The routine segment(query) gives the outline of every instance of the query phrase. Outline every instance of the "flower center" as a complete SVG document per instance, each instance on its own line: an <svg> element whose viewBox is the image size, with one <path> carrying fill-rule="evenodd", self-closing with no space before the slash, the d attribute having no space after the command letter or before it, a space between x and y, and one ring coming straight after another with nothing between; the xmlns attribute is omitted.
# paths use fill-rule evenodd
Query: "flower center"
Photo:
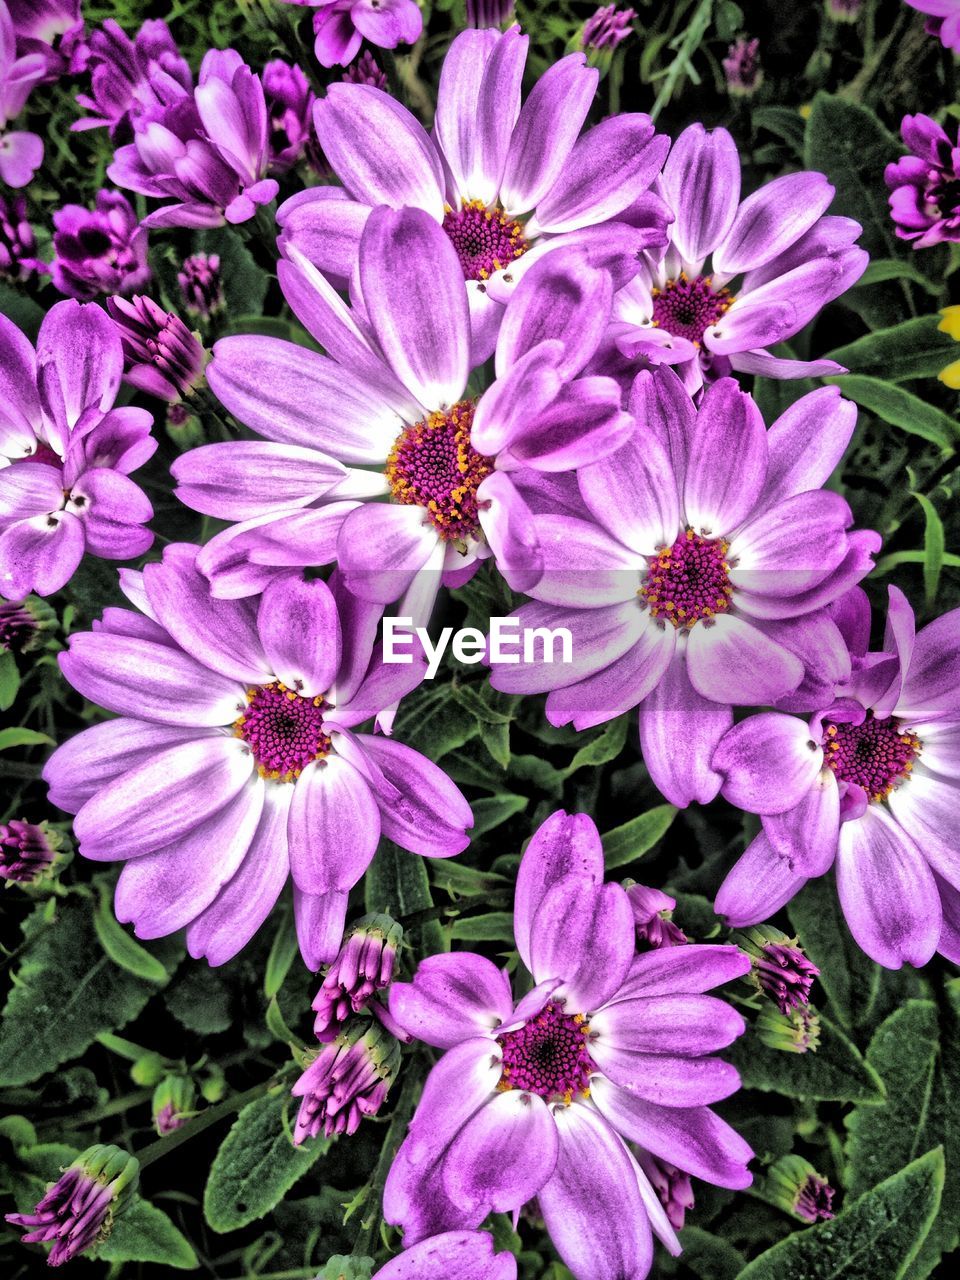
<svg viewBox="0 0 960 1280"><path fill-rule="evenodd" d="M698 621L708 619L729 609L733 589L729 581L729 566L726 559L729 544L722 539L708 539L688 529L669 547L663 547L650 564L645 582L638 592L638 596L647 602L654 617L667 619L677 628L690 628Z"/></svg>
<svg viewBox="0 0 960 1280"><path fill-rule="evenodd" d="M496 1040L502 1048L502 1076L497 1088L503 1091L517 1089L536 1094L546 1099L562 1100L568 1106L575 1095L589 1096L589 1076L597 1069L585 1049L589 1026L583 1014L565 1014L562 1001L550 1001L537 1016L518 1029L505 1033Z"/></svg>
<svg viewBox="0 0 960 1280"><path fill-rule="evenodd" d="M431 414L427 419L404 429L394 444L386 463L386 475L394 500L403 505L419 505L425 508L440 537L449 541L464 541L478 534L480 529L476 490L492 469L492 461L476 451L469 440L474 408L471 402L461 401L451 409Z"/></svg>
<svg viewBox="0 0 960 1280"><path fill-rule="evenodd" d="M876 719L870 714L861 725L827 723L822 741L826 765L833 770L839 780L857 785L866 792L870 801L883 801L911 772L914 760L921 748L920 740L910 731L901 728L893 718Z"/></svg>
<svg viewBox="0 0 960 1280"><path fill-rule="evenodd" d="M503 269L524 253L528 247L519 223L498 210L490 210L479 201L467 201L459 210L448 209L442 224L456 251L466 280L485 280L495 271Z"/></svg>
<svg viewBox="0 0 960 1280"><path fill-rule="evenodd" d="M326 757L332 742L323 729L323 712L327 705L323 697L304 698L278 681L268 685L250 688L247 693L248 707L234 723L234 734L250 745L260 776L277 781L293 782L311 761Z"/></svg>
<svg viewBox="0 0 960 1280"><path fill-rule="evenodd" d="M709 276L689 280L682 271L679 277L668 280L662 288L653 288L653 323L676 337L685 338L698 347L701 343L704 332L719 321L735 300L727 289L714 290Z"/></svg>

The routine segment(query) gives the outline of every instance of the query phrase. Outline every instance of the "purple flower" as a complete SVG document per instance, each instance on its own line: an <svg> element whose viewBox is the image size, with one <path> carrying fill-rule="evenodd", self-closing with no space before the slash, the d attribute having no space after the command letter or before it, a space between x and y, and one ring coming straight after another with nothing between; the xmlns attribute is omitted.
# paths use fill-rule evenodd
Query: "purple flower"
<svg viewBox="0 0 960 1280"><path fill-rule="evenodd" d="M36 352L13 322L0 315L0 508L0 596L16 601L31 591L46 597L68 582L86 550L102 558L121 560L141 555L152 545L153 534L143 526L153 515L151 504L129 475L151 457L157 446L150 434L152 415L138 407L112 408L119 388L123 359L120 341L108 316L95 305L64 301L49 310L39 330Z"/></svg>
<svg viewBox="0 0 960 1280"><path fill-rule="evenodd" d="M77 94L77 104L93 114L73 123L71 130L85 130L107 126L112 137L126 141L137 122L161 118L166 108L188 97L194 87L191 70L179 51L165 22L153 19L144 22L133 41L112 19L104 22L103 27L90 33L88 63L91 74L92 95Z"/></svg>
<svg viewBox="0 0 960 1280"><path fill-rule="evenodd" d="M0 878L11 882L32 883L48 872L56 859L61 842L58 834L44 821L39 825L13 818L8 824L0 824Z"/></svg>
<svg viewBox="0 0 960 1280"><path fill-rule="evenodd" d="M729 48L727 56L722 60L728 92L732 97L752 97L763 83L763 72L759 59L759 49L760 43L758 38L749 39L741 36Z"/></svg>
<svg viewBox="0 0 960 1280"><path fill-rule="evenodd" d="M632 21L636 15L633 9L617 10L615 3L600 8L587 20L582 29L580 37L581 48L586 51L595 50L614 50L632 34Z"/></svg>
<svg viewBox="0 0 960 1280"><path fill-rule="evenodd" d="M692 946L635 954L633 916L623 888L605 884L601 840L591 819L559 811L539 827L521 861L517 882L514 921L518 951L537 985L515 1004L506 973L478 954L456 952L431 956L420 965L411 983L393 984L390 1011L407 1032L446 1052L428 1076L419 1105L389 1173L384 1192L384 1218L402 1228L409 1245L437 1232L478 1226L490 1212L516 1212L535 1196L555 1247L577 1280L646 1275L652 1262L652 1229L675 1254L681 1249L658 1196L627 1145L627 1141L714 1184L737 1189L750 1185L750 1147L708 1107L739 1088L737 1070L712 1055L742 1034L743 1020L727 1003L702 993L746 972L750 961L733 946Z"/></svg>
<svg viewBox="0 0 960 1280"><path fill-rule="evenodd" d="M122 342L125 380L147 393L173 403L190 394L201 384L208 355L198 339L175 314L166 312L148 297L136 296L130 299L113 297L107 300L106 306Z"/></svg>
<svg viewBox="0 0 960 1280"><path fill-rule="evenodd" d="M224 305L220 256L215 254L198 253L189 256L183 262L177 277L186 310L191 316L205 320L220 311Z"/></svg>
<svg viewBox="0 0 960 1280"><path fill-rule="evenodd" d="M281 250L299 249L336 284L350 280L366 221L375 205L422 208L444 230L454 248L470 306L473 349L477 364L492 354L504 304L525 272L545 251L560 244L582 244L598 264L610 266L624 284L637 269L637 252L664 245L668 215L663 201L649 192L670 145L646 115L626 114L605 120L578 137L596 90L598 74L579 52L565 57L543 75L520 108L520 94L528 40L516 27L501 35L497 30L464 31L453 40L442 67L434 131L429 136L413 115L389 95L365 85L332 84L314 109L315 128L325 157L350 198L321 187L285 203L277 213L282 229Z"/></svg>
<svg viewBox="0 0 960 1280"><path fill-rule="evenodd" d="M738 928L765 920L792 898L807 880L835 868L841 907L855 942L877 963L890 968L925 965L937 949L950 960L960 960L960 839L957 828L960 695L960 609L944 615L916 634L913 610L899 590L891 586L883 654L866 653L870 614L865 600L854 597L849 610L857 625L843 621L854 663L853 674L820 700L810 720L774 712L750 717L728 732L714 754L713 767L723 776L722 794L741 808L760 814L763 829L728 875L717 896L716 910Z"/></svg>
<svg viewBox="0 0 960 1280"><path fill-rule="evenodd" d="M28 221L26 201L22 195L7 196L0 192L0 277L15 280L25 280L34 272L46 272L46 265L34 257L36 245L33 229Z"/></svg>
<svg viewBox="0 0 960 1280"><path fill-rule="evenodd" d="M851 219L825 215L835 192L823 174L801 171L772 180L741 202L740 158L733 137L721 127L709 133L698 123L683 130L667 158L659 188L675 216L666 253L644 252L640 271L619 293L615 302L616 342L622 357L678 366L689 391L695 392L705 379L736 371L778 378L842 373L832 360L804 362L775 357L766 349L793 336L864 273L869 256L854 245L862 227Z"/></svg>
<svg viewBox="0 0 960 1280"><path fill-rule="evenodd" d="M117 1215L125 1208L137 1186L139 1171L137 1160L117 1147L108 1145L91 1146L76 1159L48 1189L33 1213L4 1215L8 1223L30 1229L22 1238L23 1243L53 1242L47 1259L49 1266L60 1266L108 1237Z"/></svg>
<svg viewBox="0 0 960 1280"><path fill-rule="evenodd" d="M629 883L625 886L633 913L638 939L654 948L667 947L685 944L687 939L684 933L672 920L672 912L676 905L675 899L657 889L634 883Z"/></svg>
<svg viewBox="0 0 960 1280"><path fill-rule="evenodd" d="M254 216L258 207L270 203L278 192L278 183L265 176L270 158L268 118L262 83L235 50L210 50L203 59L197 89L172 100L171 104L134 119L134 142L118 148L107 174L116 185L151 197L175 199L148 215L141 224L146 227L210 227L243 222Z"/></svg>
<svg viewBox="0 0 960 1280"><path fill-rule="evenodd" d="M44 146L40 136L24 131L8 131L6 126L20 114L33 87L45 78L47 65L44 55L38 52L17 56L16 33L6 0L0 0L0 180L12 188L21 188L29 183L43 159Z"/></svg>
<svg viewBox="0 0 960 1280"><path fill-rule="evenodd" d="M943 128L927 115L904 116L901 129L904 141L912 154L886 166L885 181L891 192L889 202L897 236L913 242L915 250L943 242L960 242L960 146L950 140Z"/></svg>
<svg viewBox="0 0 960 1280"><path fill-rule="evenodd" d="M314 8L315 55L323 67L347 66L356 56L364 39L378 47L392 49L401 44L413 44L420 36L423 24L420 9L414 0L287 0L292 3Z"/></svg>
<svg viewBox="0 0 960 1280"><path fill-rule="evenodd" d="M57 624L56 614L45 602L35 597L28 597L20 602L5 602L0 599L0 651L18 653L31 651L39 646L45 632L55 629Z"/></svg>
<svg viewBox="0 0 960 1280"><path fill-rule="evenodd" d="M369 50L365 50L357 61L347 68L341 78L345 83L366 84L383 91L388 91L388 79Z"/></svg>
<svg viewBox="0 0 960 1280"><path fill-rule="evenodd" d="M517 1280L517 1265L514 1256L507 1252L494 1253L495 1246L490 1235L485 1232L461 1231L443 1233L425 1240L396 1256L375 1272L371 1280L449 1280L454 1276L459 1280Z"/></svg>
<svg viewBox="0 0 960 1280"><path fill-rule="evenodd" d="M469 805L441 769L411 749L387 738L352 732L420 683L424 663L385 665L373 648L381 610L355 601L335 575L331 585L288 576L272 584L258 602L215 600L195 564L197 547L176 543L165 549L163 562L121 574L121 585L141 612L109 608L91 632L74 633L60 663L65 676L86 698L121 716L84 731L56 751L44 768L52 802L73 814L81 854L97 861L125 860L115 897L116 913L144 939L164 936L186 926L189 953L219 965L239 952L263 922L291 873L301 951L311 970L332 959L339 949L348 894L372 859L381 833L404 848L435 858L456 855L468 845Z"/></svg>
<svg viewBox="0 0 960 1280"><path fill-rule="evenodd" d="M345 938L338 954L330 964L312 1007L316 1013L314 1032L319 1041L328 1042L336 1039L352 1015L371 1005L376 1015L382 1008L373 998L376 993L388 987L394 976L397 952L403 933L401 926L387 916L370 914L357 922Z"/></svg>
<svg viewBox="0 0 960 1280"><path fill-rule="evenodd" d="M275 58L264 66L262 80L269 122L270 172L275 175L285 173L303 157L312 144L312 110L315 99L305 75L300 67Z"/></svg>
<svg viewBox="0 0 960 1280"><path fill-rule="evenodd" d="M317 1137L322 1130L327 1138L343 1133L349 1136L356 1132L363 1118L377 1113L385 1100L400 1063L399 1044L393 1036L377 1024L359 1023L322 1048L291 1089L293 1096L302 1098L294 1130L294 1144L299 1145L307 1138Z"/></svg>
<svg viewBox="0 0 960 1280"><path fill-rule="evenodd" d="M540 514L532 521L546 570L528 593L536 599L518 612L522 627L567 627L572 637L573 663L494 665L490 677L495 688L515 693L548 692L546 715L555 726L572 722L579 729L603 723L639 704L643 758L656 784L672 804L706 803L716 795L722 781L709 759L732 719L732 707L766 705L805 690L842 646L823 608L868 572L881 540L871 532L849 532L853 514L840 495L820 489L840 460L854 428L857 410L833 388L819 389L796 402L767 431L755 403L729 378L708 387L698 411L672 369L664 367L637 376L629 403L638 425L632 438L608 459L579 469L582 514Z"/></svg>
<svg viewBox="0 0 960 1280"><path fill-rule="evenodd" d="M659 1197L671 1226L677 1231L683 1230L686 1213L694 1207L695 1201L690 1176L672 1164L646 1152L638 1150L636 1154L638 1163Z"/></svg>
<svg viewBox="0 0 960 1280"><path fill-rule="evenodd" d="M16 33L17 51L19 55L38 54L44 58L46 66L44 80L54 81L67 71L75 73L80 69L75 54L82 42L83 24L80 0L5 0Z"/></svg>
<svg viewBox="0 0 960 1280"><path fill-rule="evenodd" d="M574 248L549 254L522 283L497 343L495 382L475 401L466 390L472 366L468 309L457 252L437 223L423 210L379 208L366 218L359 258L365 310L349 311L322 276L294 248L277 269L287 301L326 355L272 337L230 336L217 342L207 373L210 389L238 420L266 439L210 445L179 457L173 465L180 499L195 510L239 523L205 545L198 562L219 595L246 595L259 590L278 564L305 566L338 561L352 592L383 603L401 598L400 614L426 622L443 575L465 572L493 554L508 579L523 585L540 572L524 485L609 453L633 427L613 378L576 376L596 348L609 320L612 280Z"/></svg>
<svg viewBox="0 0 960 1280"><path fill-rule="evenodd" d="M809 994L814 980L821 971L805 955L796 938L791 938L771 926L747 930L735 940L753 961L750 979L757 988L775 1002L781 1014L788 1015L792 1010L809 1004Z"/></svg>
<svg viewBox="0 0 960 1280"><path fill-rule="evenodd" d="M95 212L78 205L67 205L53 214L55 256L51 269L53 283L62 294L86 301L100 293L129 293L143 287L150 280L151 272L147 260L147 231L142 228L130 203L120 192L101 190L97 195Z"/></svg>
<svg viewBox="0 0 960 1280"><path fill-rule="evenodd" d="M509 21L513 20L515 7L514 0L466 0L466 27L478 29L489 28L499 28Z"/></svg>
<svg viewBox="0 0 960 1280"><path fill-rule="evenodd" d="M770 1166L765 1182L765 1190L773 1202L798 1219L808 1224L833 1219L832 1205L835 1192L825 1177L816 1171L812 1165L802 1157L795 1155L788 1155L780 1158Z"/></svg>
<svg viewBox="0 0 960 1280"><path fill-rule="evenodd" d="M945 48L960 54L960 0L904 0L910 7L927 15L926 29L929 34L937 36Z"/></svg>

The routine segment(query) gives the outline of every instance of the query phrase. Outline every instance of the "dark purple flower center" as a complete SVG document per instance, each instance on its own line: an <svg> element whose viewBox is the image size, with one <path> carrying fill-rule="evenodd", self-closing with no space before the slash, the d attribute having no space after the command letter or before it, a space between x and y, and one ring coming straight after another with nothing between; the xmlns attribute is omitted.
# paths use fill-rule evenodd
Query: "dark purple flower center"
<svg viewBox="0 0 960 1280"><path fill-rule="evenodd" d="M861 725L827 723L822 741L826 765L833 770L838 779L861 787L871 801L881 801L908 776L921 746L920 740L911 732L900 727L894 718L876 719L870 714Z"/></svg>
<svg viewBox="0 0 960 1280"><path fill-rule="evenodd" d="M662 548L649 567L646 579L638 594L649 606L653 617L667 619L677 628L691 628L697 621L709 619L728 610L733 589L729 581L729 566L726 559L729 544L722 539L708 539L688 529L671 546Z"/></svg>
<svg viewBox="0 0 960 1280"><path fill-rule="evenodd" d="M568 1105L576 1095L588 1096L590 1076L596 1069L586 1049L589 1026L583 1014L566 1014L562 1001L551 1001L538 1014L519 1029L505 1033L496 1039L502 1050L502 1077L497 1087L502 1091L516 1089L536 1094L546 1099L562 1100Z"/></svg>
<svg viewBox="0 0 960 1280"><path fill-rule="evenodd" d="M443 540L463 541L478 534L480 527L476 490L492 469L492 461L476 451L469 440L474 408L472 402L462 401L449 410L432 414L425 420L404 429L394 444L386 463L386 475L394 500L403 505L419 505L425 508L431 522Z"/></svg>
<svg viewBox="0 0 960 1280"><path fill-rule="evenodd" d="M465 280L485 280L495 271L505 268L524 253L528 247L519 222L509 218L501 211L489 209L479 201L468 201L458 210L448 209L442 225L455 248Z"/></svg>
<svg viewBox="0 0 960 1280"><path fill-rule="evenodd" d="M667 280L663 287L652 289L654 324L676 337L684 338L699 346L706 330L718 322L735 300L727 289L714 290L709 276L689 280L684 272L678 278Z"/></svg>
<svg viewBox="0 0 960 1280"><path fill-rule="evenodd" d="M247 693L248 707L234 724L234 734L249 744L261 777L284 782L293 782L308 764L327 755L332 744L323 727L323 714L327 705L323 697L304 698L278 681L268 685L249 689Z"/></svg>
<svg viewBox="0 0 960 1280"><path fill-rule="evenodd" d="M834 1190L829 1183L818 1175L813 1175L808 1177L798 1191L795 1206L795 1212L808 1223L833 1219L835 1215L832 1210Z"/></svg>

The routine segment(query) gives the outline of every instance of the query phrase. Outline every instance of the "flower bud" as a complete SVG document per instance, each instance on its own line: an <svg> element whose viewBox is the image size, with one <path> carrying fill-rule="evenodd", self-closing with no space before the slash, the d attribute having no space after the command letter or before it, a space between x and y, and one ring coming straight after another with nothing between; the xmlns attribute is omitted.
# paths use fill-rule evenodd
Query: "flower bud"
<svg viewBox="0 0 960 1280"><path fill-rule="evenodd" d="M299 1146L307 1137L315 1137L322 1131L327 1138L341 1133L354 1134L364 1116L376 1114L386 1097L399 1065L400 1053L398 1041L378 1024L359 1023L329 1044L324 1045L291 1090L293 1096L302 1098L294 1131L294 1143Z"/></svg>
<svg viewBox="0 0 960 1280"><path fill-rule="evenodd" d="M149 394L173 403L190 394L201 385L208 356L197 335L191 332L177 315L166 312L149 297L135 296L129 299L114 297L107 299L106 307L121 336L125 363L125 377L128 382Z"/></svg>
<svg viewBox="0 0 960 1280"><path fill-rule="evenodd" d="M858 20L863 6L863 0L825 0L825 9L828 17L834 22L852 24Z"/></svg>
<svg viewBox="0 0 960 1280"><path fill-rule="evenodd" d="M671 1164L643 1150L637 1149L636 1156L641 1168L648 1178L663 1206L669 1221L676 1231L684 1227L685 1213L694 1207L694 1195L689 1175Z"/></svg>
<svg viewBox="0 0 960 1280"><path fill-rule="evenodd" d="M197 318L207 319L224 307L220 257L216 254L197 253L185 258L177 277L187 314Z"/></svg>
<svg viewBox="0 0 960 1280"><path fill-rule="evenodd" d="M586 54L588 65L596 67L604 74L609 70L613 54L619 45L632 34L632 22L636 14L633 9L617 10L615 3L599 8L584 24L575 40L575 47Z"/></svg>
<svg viewBox="0 0 960 1280"><path fill-rule="evenodd" d="M34 272L46 271L46 265L35 258L36 244L33 230L27 218L27 208L25 198L20 194L8 196L0 194L0 278L15 280L25 280Z"/></svg>
<svg viewBox="0 0 960 1280"><path fill-rule="evenodd" d="M756 1022L755 1027L760 1040L773 1049L797 1053L816 1052L820 1038L820 1019L815 1009L809 1005L797 1007L785 1014L766 1004Z"/></svg>
<svg viewBox="0 0 960 1280"><path fill-rule="evenodd" d="M383 91L388 91L388 79L369 50L365 50L358 60L346 69L341 77L344 82L370 85Z"/></svg>
<svg viewBox="0 0 960 1280"><path fill-rule="evenodd" d="M805 955L797 937L791 938L771 926L761 926L740 932L736 938L737 944L752 958L753 966L747 978L755 987L775 1002L781 1014L787 1014L792 1010L809 1003L809 995L814 979L821 972Z"/></svg>
<svg viewBox="0 0 960 1280"><path fill-rule="evenodd" d="M732 97L747 98L753 96L763 83L763 71L759 61L759 40L755 38L749 39L741 36L729 47L727 56L722 60L728 93Z"/></svg>
<svg viewBox="0 0 960 1280"><path fill-rule="evenodd" d="M157 1132L162 1136L183 1126L195 1108L196 1090L191 1079L183 1075L169 1075L160 1081L154 1091L152 1102L152 1112Z"/></svg>
<svg viewBox="0 0 960 1280"><path fill-rule="evenodd" d="M22 602L0 602L0 651L10 651L16 653L28 652L37 647L42 641L44 633L56 629L57 618L53 609L43 600L34 596L27 596Z"/></svg>
<svg viewBox="0 0 960 1280"><path fill-rule="evenodd" d="M359 920L345 937L338 955L330 965L312 1006L316 1013L314 1031L320 1042L329 1042L336 1038L352 1014L358 1013L369 1004L376 992L388 986L394 975L397 953L403 937L402 927L386 915L368 915Z"/></svg>
<svg viewBox="0 0 960 1280"><path fill-rule="evenodd" d="M151 1087L157 1085L166 1073L166 1061L159 1053L150 1052L135 1060L130 1070L131 1079L134 1083L142 1087Z"/></svg>
<svg viewBox="0 0 960 1280"><path fill-rule="evenodd" d="M835 1192L827 1180L807 1161L799 1155L787 1155L777 1160L769 1169L766 1177L765 1188L771 1200L793 1216L809 1224L834 1218L832 1204Z"/></svg>
<svg viewBox="0 0 960 1280"><path fill-rule="evenodd" d="M60 834L45 821L35 824L13 818L8 824L0 824L0 877L8 881L31 885L49 873L58 858L62 842Z"/></svg>
<svg viewBox="0 0 960 1280"><path fill-rule="evenodd" d="M688 941L684 933L672 920L672 912L676 905L675 899L657 889L626 881L625 887L634 916L638 939L656 949L684 944Z"/></svg>

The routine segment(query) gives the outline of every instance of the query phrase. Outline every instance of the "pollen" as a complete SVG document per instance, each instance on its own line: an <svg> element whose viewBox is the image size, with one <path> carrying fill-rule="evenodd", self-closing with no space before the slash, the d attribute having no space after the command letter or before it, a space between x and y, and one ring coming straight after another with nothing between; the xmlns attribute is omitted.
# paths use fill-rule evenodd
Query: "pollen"
<svg viewBox="0 0 960 1280"><path fill-rule="evenodd" d="M676 628L690 629L699 621L707 621L729 610L733 589L729 581L729 565L726 558L730 546L724 539L710 539L697 534L689 527L672 545L662 547L650 563L645 580L637 594L649 607L653 617L668 621Z"/></svg>
<svg viewBox="0 0 960 1280"><path fill-rule="evenodd" d="M869 714L862 724L827 723L822 741L825 763L839 779L862 788L871 802L882 802L911 774L914 761L922 749L920 740L911 730L902 728L894 718L878 719Z"/></svg>
<svg viewBox="0 0 960 1280"><path fill-rule="evenodd" d="M481 201L466 201L458 211L448 207L442 225L455 249L466 280L486 280L494 272L505 268L525 253L528 247L521 225L496 208L488 209Z"/></svg>
<svg viewBox="0 0 960 1280"><path fill-rule="evenodd" d="M267 685L249 688L246 695L248 706L233 725L234 735L249 744L261 777L279 782L294 782L308 764L327 755L332 743L323 728L323 715L327 705L323 697L305 698L279 681Z"/></svg>
<svg viewBox="0 0 960 1280"><path fill-rule="evenodd" d="M674 336L686 339L700 348L705 331L719 321L735 300L727 289L714 290L711 276L700 277L690 280L682 271L678 277L667 281L662 288L653 288L653 324Z"/></svg>
<svg viewBox="0 0 960 1280"><path fill-rule="evenodd" d="M569 1106L576 1097L589 1098L589 1079L596 1068L586 1049L590 1026L583 1014L566 1014L563 1001L551 1001L522 1027L497 1037L502 1050L502 1075L497 1087L501 1091L517 1089Z"/></svg>

